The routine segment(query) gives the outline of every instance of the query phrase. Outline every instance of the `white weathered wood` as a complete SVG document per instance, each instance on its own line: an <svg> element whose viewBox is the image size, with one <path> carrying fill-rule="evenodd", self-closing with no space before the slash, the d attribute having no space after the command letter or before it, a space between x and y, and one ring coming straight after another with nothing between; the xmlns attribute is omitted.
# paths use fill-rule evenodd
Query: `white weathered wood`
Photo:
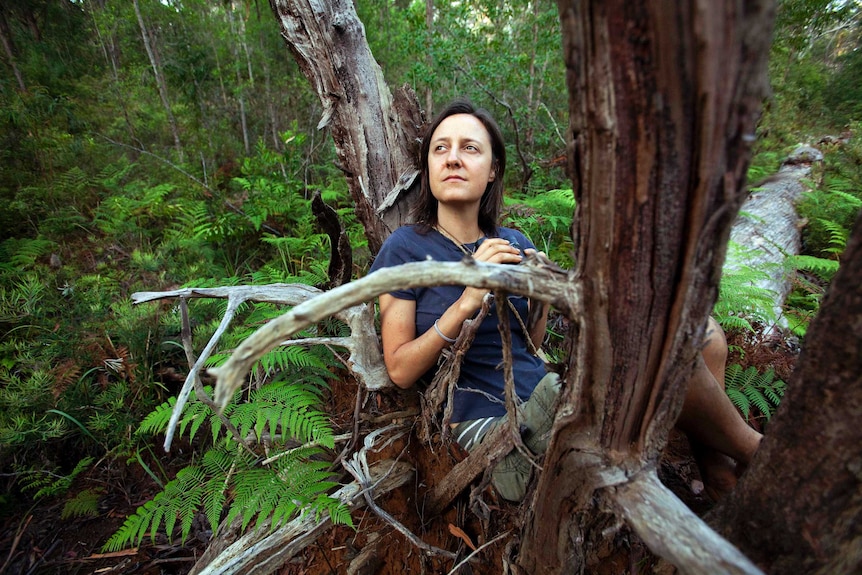
<svg viewBox="0 0 862 575"><path fill-rule="evenodd" d="M735 547L716 533L698 517L667 488L659 480L653 469L642 469L637 475L608 489L612 500L616 503L619 512L653 552L674 564L681 573L695 575L762 575L761 571Z"/></svg>
<svg viewBox="0 0 862 575"><path fill-rule="evenodd" d="M195 566L193 572L199 575L267 575L275 571L324 532L331 527L331 521L326 517L315 517L314 514L306 513L283 526L270 532L269 522L256 529L244 534L206 566ZM406 483L412 478L413 468L407 463L394 461L383 461L372 467L371 471L374 482L374 496L378 497ZM344 486L333 495L354 510L363 507L366 502L358 482L353 482Z"/></svg>
<svg viewBox="0 0 862 575"><path fill-rule="evenodd" d="M209 288L189 288L159 292L137 292L132 295L133 303L137 304L170 298L228 298L228 309L219 326L192 367L178 395L166 433L164 448L169 451L177 425L197 376L232 320L235 312L242 302L253 301L296 306L322 293L318 288L302 284L271 284L260 286L236 286ZM347 367L355 377L358 384L370 390L382 389L393 385L385 368L374 324L374 307L362 303L346 308L332 308L330 315L344 321L352 331L350 337L338 339L338 344L348 349ZM285 346L299 342L293 340L280 343Z"/></svg>
<svg viewBox="0 0 862 575"><path fill-rule="evenodd" d="M418 103L411 89L403 88L393 95L384 79L382 70L374 59L366 40L364 27L351 0L269 0L282 34L301 71L306 76L323 107L323 115L317 128L329 127L341 168L345 175L358 217L365 229L371 251L376 253L390 232L405 222L410 204L411 174L415 173L412 151L417 147L422 120Z"/></svg>
<svg viewBox="0 0 862 575"><path fill-rule="evenodd" d="M782 307L792 288L793 271L786 265L786 257L800 254L802 223L795 206L797 202L806 189L805 180L810 176L812 163L822 160L822 153L809 146L799 145L789 156L777 173L752 189L731 229L731 244L724 267L728 270L738 269L745 265L758 270L767 276L756 282L757 286L775 294L773 313L780 326L786 327L786 322L782 317Z"/></svg>
<svg viewBox="0 0 862 575"><path fill-rule="evenodd" d="M217 378L214 401L223 408L231 399L255 361L280 343L308 325L334 314L338 310L357 305L394 290L437 285L461 285L504 290L551 303L565 315L573 316L579 299L577 288L564 272L545 267L536 267L528 265L516 266L478 262L466 257L461 263L417 262L380 270L359 280L340 286L306 301L264 326L239 345L225 364L208 371Z"/></svg>

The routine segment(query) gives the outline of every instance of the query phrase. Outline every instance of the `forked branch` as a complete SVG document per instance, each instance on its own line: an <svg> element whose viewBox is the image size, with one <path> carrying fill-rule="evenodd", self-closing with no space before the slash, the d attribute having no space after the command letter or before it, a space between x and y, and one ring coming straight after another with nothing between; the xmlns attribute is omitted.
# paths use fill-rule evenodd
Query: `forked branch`
<svg viewBox="0 0 862 575"><path fill-rule="evenodd" d="M366 277L323 293L295 307L258 330L240 345L225 364L209 371L218 378L215 393L216 404L222 408L228 403L255 361L286 339L305 327L332 315L334 311L357 305L394 290L441 285L461 285L494 289L501 289L553 304L563 313L571 317L579 300L577 287L568 278L566 273L545 267L513 266L476 262L470 258L458 263L420 262L383 269Z"/></svg>

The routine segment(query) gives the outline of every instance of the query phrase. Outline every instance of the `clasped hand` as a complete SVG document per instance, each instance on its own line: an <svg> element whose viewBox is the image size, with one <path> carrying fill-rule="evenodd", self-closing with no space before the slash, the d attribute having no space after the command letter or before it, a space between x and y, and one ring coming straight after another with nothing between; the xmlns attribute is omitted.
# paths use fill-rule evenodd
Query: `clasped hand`
<svg viewBox="0 0 862 575"><path fill-rule="evenodd" d="M507 264L520 264L526 256L537 253L535 249L529 248L522 251L503 238L488 238L481 242L472 256L475 260L488 263ZM490 291L482 288L466 287L460 299L462 304L472 313L480 308L483 298Z"/></svg>

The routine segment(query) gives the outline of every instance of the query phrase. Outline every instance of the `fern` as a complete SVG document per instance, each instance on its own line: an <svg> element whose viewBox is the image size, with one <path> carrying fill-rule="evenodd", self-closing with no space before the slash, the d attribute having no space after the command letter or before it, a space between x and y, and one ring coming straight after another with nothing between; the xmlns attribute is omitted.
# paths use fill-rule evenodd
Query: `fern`
<svg viewBox="0 0 862 575"><path fill-rule="evenodd" d="M173 538L178 524L180 537L183 543L188 536L195 517L202 509L215 533L223 515L227 525L236 517L241 517L243 530L256 518L256 528L271 519L273 529L302 511L317 513L328 513L333 521L353 525L349 512L344 504L327 496L326 492L337 485L329 479L328 462L309 459L321 452L316 448L304 448L293 450L269 467L255 467L255 461L242 452L220 447L207 451L200 466L189 466L178 472L177 477L166 485L164 490L139 508L105 544L104 551L116 551L126 546L139 544L147 534L153 539L162 527L169 538Z"/></svg>
<svg viewBox="0 0 862 575"><path fill-rule="evenodd" d="M553 189L530 195L521 194L505 198L506 210L503 221L508 225L518 228L530 238L540 251L544 251L553 260L564 267L573 267L573 246L570 234L575 205L572 189Z"/></svg>
<svg viewBox="0 0 862 575"><path fill-rule="evenodd" d="M206 478L202 470L195 466L189 466L179 471L176 478L168 483L163 491L159 493L150 501L139 507L134 514L127 519L122 526L106 543L104 547L105 551L118 551L129 543L138 544L148 531L153 541L163 522L166 533L171 539L177 520L180 521L182 542L184 542L189 532L195 515L202 500L206 483Z"/></svg>
<svg viewBox="0 0 862 575"><path fill-rule="evenodd" d="M799 270L804 270L814 274L826 281L830 281L839 268L839 263L838 261L806 255L795 255L787 258L787 263L792 269Z"/></svg>
<svg viewBox="0 0 862 575"><path fill-rule="evenodd" d="M725 378L725 383L727 395L748 421L757 410L767 421L771 418L777 408L784 393L786 385L782 380L776 380L774 371L770 369L762 374L753 366L743 370L739 364L732 364L727 367Z"/></svg>
<svg viewBox="0 0 862 575"><path fill-rule="evenodd" d="M0 246L0 262L8 266L10 271L31 269L36 263L37 259L49 253L51 250L56 249L56 244L52 241L46 239L38 238L36 239L10 239L4 240Z"/></svg>
<svg viewBox="0 0 862 575"><path fill-rule="evenodd" d="M770 277L764 272L747 265L736 264L725 265L720 282L718 298L713 311L714 318L727 330L738 329L754 331L753 322L770 324L776 321L774 308L776 294L772 291L757 284ZM733 256L736 262L744 261L744 252L731 245L728 260Z"/></svg>
<svg viewBox="0 0 862 575"><path fill-rule="evenodd" d="M253 393L249 403L237 405L231 414L231 419L244 437L252 431L259 440L264 431L268 431L271 437L281 436L286 439L295 438L303 442L314 441L328 447L333 447L333 441L326 414L314 408L320 403L320 397L315 389L301 385L272 383Z"/></svg>
<svg viewBox="0 0 862 575"><path fill-rule="evenodd" d="M217 439L222 430L222 422L209 408L191 398L180 420L179 432L193 438L205 420L211 423L213 446L204 453L200 464L185 468L152 500L141 506L105 544L105 551L117 550L129 544L138 544L149 532L151 539L162 528L170 539L178 533L183 542L189 534L194 517L202 511L215 532L222 517L228 522L239 516L245 529L254 519L256 527L271 519L273 528L301 512L328 513L334 522L352 524L348 510L341 502L332 500L326 493L334 487L326 461L316 459L323 453L322 448L334 448L334 439L327 414L319 409L323 379L313 373L315 369L325 372L316 361L306 366L292 366L298 371L296 380L277 379L250 394L247 403L231 403L223 412L244 439L251 436L260 440L267 433L269 447L286 449L288 440L319 445L289 449L269 466L263 468L229 435L220 443ZM172 398L160 405L143 420L137 434L148 434L164 432L176 400Z"/></svg>
<svg viewBox="0 0 862 575"><path fill-rule="evenodd" d="M78 462L73 470L67 475L58 475L42 471L31 471L23 475L21 482L23 491L36 491L33 499L38 499L44 497L48 497L64 493L68 490L75 478L90 466L95 459L92 457L85 457Z"/></svg>
<svg viewBox="0 0 862 575"><path fill-rule="evenodd" d="M819 222L829 237L829 246L823 251L840 256L843 252L850 235L849 229L836 222L820 218Z"/></svg>
<svg viewBox="0 0 862 575"><path fill-rule="evenodd" d="M78 493L71 499L65 503L61 515L61 519L67 519L73 517L95 517L99 515L98 506L99 500L104 490L99 487L94 489L86 489Z"/></svg>
<svg viewBox="0 0 862 575"><path fill-rule="evenodd" d="M271 517L273 528L294 516L300 509L313 503L322 494L337 484L327 480L331 474L327 469L329 464L324 461L309 461L308 457L315 454L318 450L308 449L291 456L280 458L274 468L258 468L236 475L234 502L224 522L229 523L236 517L241 516L243 529L247 526L253 518L257 517L256 528Z"/></svg>

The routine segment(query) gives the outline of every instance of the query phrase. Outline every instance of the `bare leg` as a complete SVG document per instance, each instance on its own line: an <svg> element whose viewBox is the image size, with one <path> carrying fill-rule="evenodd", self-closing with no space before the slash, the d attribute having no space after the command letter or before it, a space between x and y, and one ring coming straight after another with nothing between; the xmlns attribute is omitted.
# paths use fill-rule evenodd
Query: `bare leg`
<svg viewBox="0 0 862 575"><path fill-rule="evenodd" d="M689 384L682 412L677 422L677 427L687 434L708 489L713 498L729 490L735 485L737 476L747 467L759 446L762 436L745 422L727 396L724 389L724 373L727 354L727 346L724 334L717 322L710 318L705 345Z"/></svg>

